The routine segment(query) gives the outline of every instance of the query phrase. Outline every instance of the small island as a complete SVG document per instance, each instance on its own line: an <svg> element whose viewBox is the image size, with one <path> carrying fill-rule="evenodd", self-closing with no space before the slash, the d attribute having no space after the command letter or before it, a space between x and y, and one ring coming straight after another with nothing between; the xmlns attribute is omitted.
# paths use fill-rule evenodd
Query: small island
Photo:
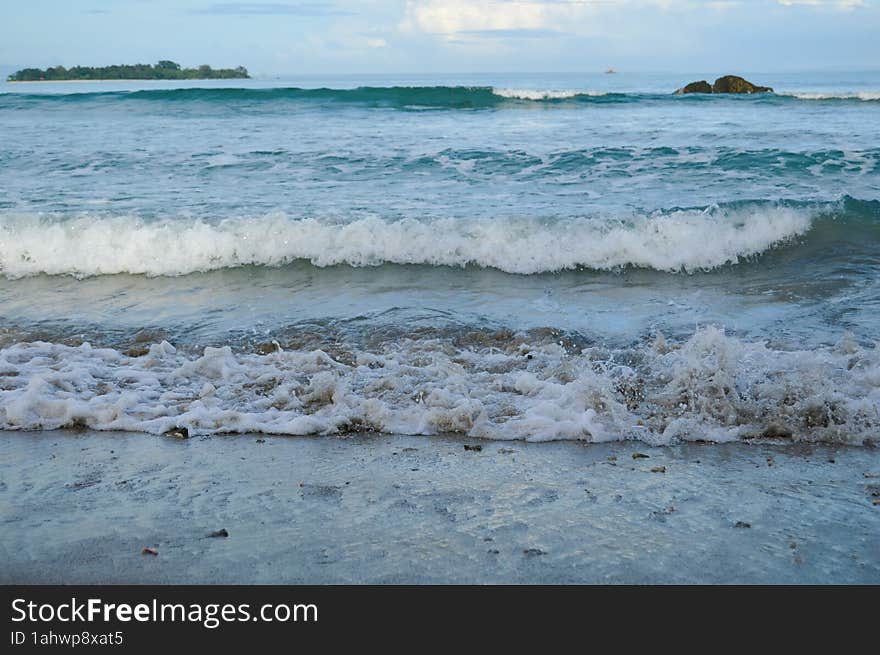
<svg viewBox="0 0 880 655"><path fill-rule="evenodd" d="M45 69L25 68L7 77L7 82L116 80L191 80L214 79L245 79L250 77L246 68L242 66L232 69L214 69L208 65L202 65L196 68L183 68L175 62L168 60L163 60L155 64L116 65L100 67L76 66L69 68L60 65Z"/></svg>

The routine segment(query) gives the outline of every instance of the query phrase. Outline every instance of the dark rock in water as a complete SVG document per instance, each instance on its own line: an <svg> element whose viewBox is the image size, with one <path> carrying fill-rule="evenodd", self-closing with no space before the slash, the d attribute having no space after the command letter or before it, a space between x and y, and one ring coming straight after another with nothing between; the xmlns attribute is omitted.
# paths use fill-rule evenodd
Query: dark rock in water
<svg viewBox="0 0 880 655"><path fill-rule="evenodd" d="M180 428L175 428L166 432L163 436L184 440L189 438L189 433L187 427L178 427Z"/></svg>
<svg viewBox="0 0 880 655"><path fill-rule="evenodd" d="M764 438L779 438L790 439L793 435L792 431L786 427L774 424L770 424L760 435Z"/></svg>
<svg viewBox="0 0 880 655"><path fill-rule="evenodd" d="M770 87L757 86L738 76L728 75L718 78L713 84L712 89L712 93L746 94L766 92L771 92L774 90Z"/></svg>
<svg viewBox="0 0 880 655"><path fill-rule="evenodd" d="M675 94L688 94L692 93L715 94L747 94L767 92L773 92L772 87L757 86L739 76L728 75L716 79L713 85L704 80L693 82L675 91Z"/></svg>
<svg viewBox="0 0 880 655"><path fill-rule="evenodd" d="M710 94L713 92L712 87L706 80L700 80L702 81L693 82L688 84L682 88L678 89L674 94L682 94L699 93Z"/></svg>

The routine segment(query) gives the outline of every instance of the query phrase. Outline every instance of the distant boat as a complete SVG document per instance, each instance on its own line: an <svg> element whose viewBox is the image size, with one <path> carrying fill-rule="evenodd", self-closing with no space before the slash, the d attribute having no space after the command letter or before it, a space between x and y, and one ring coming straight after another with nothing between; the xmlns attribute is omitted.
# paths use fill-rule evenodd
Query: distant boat
<svg viewBox="0 0 880 655"><path fill-rule="evenodd" d="M615 69L611 68L610 68L604 72L606 73L604 74L617 74L617 72Z"/></svg>

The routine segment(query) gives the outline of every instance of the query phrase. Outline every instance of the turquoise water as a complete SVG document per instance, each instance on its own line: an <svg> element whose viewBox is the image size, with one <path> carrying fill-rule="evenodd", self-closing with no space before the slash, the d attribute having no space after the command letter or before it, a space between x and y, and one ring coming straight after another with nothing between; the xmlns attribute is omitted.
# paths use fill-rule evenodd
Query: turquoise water
<svg viewBox="0 0 880 655"><path fill-rule="evenodd" d="M495 438L722 440L777 436L858 443L871 438L880 419L878 352L880 295L880 73L746 75L777 92L752 96L674 96L672 90L706 74L502 75L423 77L298 78L224 82L3 84L0 89L0 393L4 394L0 425L8 429L86 426L159 432L183 423L196 432L256 430L292 434L368 429L421 434L453 431Z"/></svg>

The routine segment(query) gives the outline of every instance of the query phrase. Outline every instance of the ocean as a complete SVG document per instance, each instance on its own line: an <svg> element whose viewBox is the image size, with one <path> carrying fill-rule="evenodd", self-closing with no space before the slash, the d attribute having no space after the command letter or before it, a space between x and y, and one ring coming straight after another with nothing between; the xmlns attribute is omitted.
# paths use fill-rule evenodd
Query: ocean
<svg viewBox="0 0 880 655"><path fill-rule="evenodd" d="M310 77L200 82L3 83L0 92L0 429L21 431L72 428L157 434L186 426L191 436L223 433L448 435L507 440L640 441L656 445L698 441L820 442L861 445L877 440L880 410L880 73L746 74L747 79L777 91L753 96L672 96L674 89L717 74L520 74L433 76Z"/></svg>

